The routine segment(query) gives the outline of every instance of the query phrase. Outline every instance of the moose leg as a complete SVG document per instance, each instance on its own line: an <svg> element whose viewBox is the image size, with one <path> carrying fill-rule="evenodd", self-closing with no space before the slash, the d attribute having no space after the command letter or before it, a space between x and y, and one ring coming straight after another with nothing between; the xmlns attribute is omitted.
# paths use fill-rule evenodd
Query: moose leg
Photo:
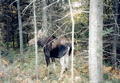
<svg viewBox="0 0 120 83"><path fill-rule="evenodd" d="M49 77L49 70L50 58L46 56L45 58L47 67L47 77Z"/></svg>
<svg viewBox="0 0 120 83"><path fill-rule="evenodd" d="M64 71L65 71L65 66L64 59L64 55L61 59L60 57L60 62L61 66L62 66L60 75L59 80L60 81L62 79Z"/></svg>
<svg viewBox="0 0 120 83"><path fill-rule="evenodd" d="M65 63L66 61L65 66L65 70L69 69L68 68L69 60L69 55L66 55L65 58Z"/></svg>
<svg viewBox="0 0 120 83"><path fill-rule="evenodd" d="M52 58L53 66L54 70L56 75L57 75L56 70L55 60L56 59L52 57L51 60Z"/></svg>
<svg viewBox="0 0 120 83"><path fill-rule="evenodd" d="M69 53L70 47L68 47L68 49L65 55L65 70L69 69L68 68L69 60Z"/></svg>

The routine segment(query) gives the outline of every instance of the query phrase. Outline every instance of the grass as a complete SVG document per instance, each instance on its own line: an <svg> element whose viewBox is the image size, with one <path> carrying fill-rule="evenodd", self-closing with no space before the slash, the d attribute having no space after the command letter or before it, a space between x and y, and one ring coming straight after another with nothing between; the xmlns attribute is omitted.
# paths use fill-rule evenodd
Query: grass
<svg viewBox="0 0 120 83"><path fill-rule="evenodd" d="M71 65L70 64L69 67L68 71L64 73L63 77L65 77L59 82L58 82L59 74L60 74L61 66L59 62L59 59L56 60L56 65L57 77L54 72L53 66L51 63L50 68L50 74L49 78L45 77L47 76L47 68L44 61L44 56L41 48L39 48L38 53L39 53L38 56L39 57L38 60L38 79L36 79L35 63L35 59L34 50L31 46L31 48L27 48L24 52L23 58L24 56L24 62L20 61L20 56L17 51L15 51L12 49L9 50L9 54L6 56L3 52L2 57L2 62L0 70L0 83L69 83L71 82L71 73L70 69ZM77 83L88 83L89 81L88 72L89 72L88 68L88 64L86 63L87 59L83 56L81 56L77 55L79 56L74 56L74 82ZM104 73L104 78L107 79L102 83L119 83L119 80L115 79L106 80L109 78L109 75L107 74L105 75ZM71 64L71 62L69 63Z"/></svg>

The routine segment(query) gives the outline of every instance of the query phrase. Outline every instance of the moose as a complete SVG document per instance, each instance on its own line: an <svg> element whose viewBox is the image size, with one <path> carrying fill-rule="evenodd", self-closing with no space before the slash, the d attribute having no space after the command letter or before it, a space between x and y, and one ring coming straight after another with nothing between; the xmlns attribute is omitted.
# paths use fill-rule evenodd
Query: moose
<svg viewBox="0 0 120 83"><path fill-rule="evenodd" d="M54 65L54 69L56 73L55 60L55 58L59 58L60 60L60 62L61 66L62 66L60 75L59 80L61 80L63 76L63 74L68 68L69 61L69 57L71 52L72 47L71 46L71 40L69 38L63 37L58 38L54 36L45 36L43 31L40 30L38 34L37 35L37 45L43 47L44 55L45 55L45 59L47 67L49 67L50 62L50 58L51 59ZM31 46L35 44L35 42L34 38L32 39L28 42L28 45ZM49 68L48 70L48 77L49 75Z"/></svg>

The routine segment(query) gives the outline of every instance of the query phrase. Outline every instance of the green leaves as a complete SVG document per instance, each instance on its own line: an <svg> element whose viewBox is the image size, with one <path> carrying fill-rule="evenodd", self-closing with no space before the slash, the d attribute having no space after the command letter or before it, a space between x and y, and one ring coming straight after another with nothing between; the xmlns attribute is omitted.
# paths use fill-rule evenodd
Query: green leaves
<svg viewBox="0 0 120 83"><path fill-rule="evenodd" d="M113 31L114 33L114 31L113 27L109 27L111 28L105 28L107 29L103 30L103 36L105 36L111 34Z"/></svg>

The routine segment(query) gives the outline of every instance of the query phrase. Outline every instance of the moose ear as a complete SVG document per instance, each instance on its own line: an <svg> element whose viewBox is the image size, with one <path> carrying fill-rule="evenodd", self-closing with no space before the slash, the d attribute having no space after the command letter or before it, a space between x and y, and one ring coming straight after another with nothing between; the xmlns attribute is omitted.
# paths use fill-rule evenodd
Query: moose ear
<svg viewBox="0 0 120 83"><path fill-rule="evenodd" d="M37 37L41 37L39 36L43 35L43 31L41 30L39 30L37 36Z"/></svg>
<svg viewBox="0 0 120 83"><path fill-rule="evenodd" d="M43 33L43 31L41 30L39 30L38 33L39 34Z"/></svg>

